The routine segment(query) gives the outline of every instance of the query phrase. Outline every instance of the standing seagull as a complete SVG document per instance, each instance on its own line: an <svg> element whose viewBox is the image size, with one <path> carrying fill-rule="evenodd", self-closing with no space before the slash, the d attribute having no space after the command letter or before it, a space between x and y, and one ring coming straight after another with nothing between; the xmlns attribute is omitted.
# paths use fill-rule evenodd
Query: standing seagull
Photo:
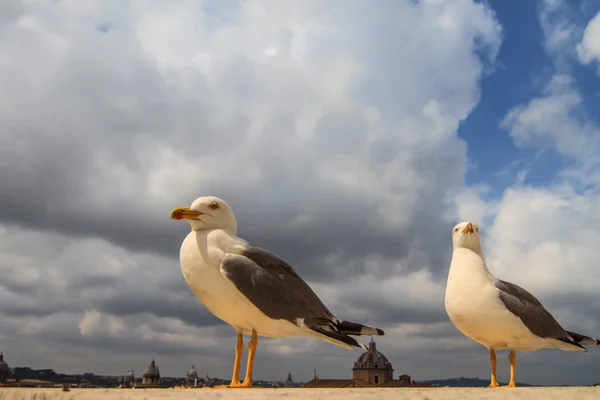
<svg viewBox="0 0 600 400"><path fill-rule="evenodd" d="M180 220L185 219L191 226L192 230L183 241L180 251L180 262L183 275L189 287L202 303L216 316L234 327L237 332L237 344L235 348L235 358L231 383L225 387L252 388L252 375L254 358L258 342L258 335L268 337L310 336L320 338L336 345L350 349L357 347L368 349L348 335L384 335L383 330L351 322L338 320L290 265L265 250L254 246L236 236L237 228L236 219L230 207L224 200L212 196L197 198L190 207L176 208L171 213L171 219ZM248 361L245 379L240 384L239 371L242 351L244 346L243 334L250 334Z"/></svg>
<svg viewBox="0 0 600 400"><path fill-rule="evenodd" d="M534 351L544 348L556 348L568 351L581 351L588 352L582 345L600 345L600 340L564 330L560 325L536 298L524 289L514 284L500 280L493 276L488 269L481 250L478 225L462 221L453 228L453 253L447 283L445 297L445 307L449 317L458 330L468 337L480 343L489 349L491 369L491 380L490 387L499 387L496 377L496 358L495 349L510 349L510 378L509 387L515 387L515 369L516 359L515 350L524 351Z"/></svg>

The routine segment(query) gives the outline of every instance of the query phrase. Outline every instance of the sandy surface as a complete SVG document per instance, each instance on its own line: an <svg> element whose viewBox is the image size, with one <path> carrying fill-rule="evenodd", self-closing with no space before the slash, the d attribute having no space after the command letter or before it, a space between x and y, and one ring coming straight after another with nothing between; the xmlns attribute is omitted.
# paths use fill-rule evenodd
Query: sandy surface
<svg viewBox="0 0 600 400"><path fill-rule="evenodd" d="M73 389L69 392L63 392L59 389L9 388L0 388L0 400L42 400L77 399L86 400L99 399L103 400L116 399L146 400L159 399L222 399L251 400L274 399L318 399L337 400L380 399L389 400L416 399L424 400L451 399L455 400L486 399L552 399L569 400L600 399L600 387L579 387L557 388L499 388L495 389L479 388L390 388L368 389L201 389L184 390L162 389Z"/></svg>

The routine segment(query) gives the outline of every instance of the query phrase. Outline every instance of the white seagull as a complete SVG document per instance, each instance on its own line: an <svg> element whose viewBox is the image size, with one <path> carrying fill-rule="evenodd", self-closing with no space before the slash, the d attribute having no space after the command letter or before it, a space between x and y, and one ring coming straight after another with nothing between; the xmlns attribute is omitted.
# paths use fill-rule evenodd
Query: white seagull
<svg viewBox="0 0 600 400"><path fill-rule="evenodd" d="M244 388L252 387L252 375L254 359L259 336L274 337L306 336L319 338L347 349L367 347L348 335L385 335L383 330L352 322L339 320L332 314L295 270L284 261L263 249L254 246L236 236L237 224L233 211L225 201L215 196L197 198L190 207L176 208L171 213L171 219L187 221L191 226L191 231L183 241L180 251L180 262L183 275L190 289L209 311L235 328L237 333L232 381L225 387ZM251 335L245 381L239 382L239 372L241 356L244 347L243 334Z"/></svg>
<svg viewBox="0 0 600 400"><path fill-rule="evenodd" d="M568 351L581 351L588 352L582 345L600 345L600 340L565 330L533 295L517 285L498 279L489 272L481 250L478 225L468 222L462 222L453 227L453 253L447 283L445 297L445 308L450 319L460 332L489 349L491 369L491 378L490 387L499 387L496 377L496 358L495 349L509 349L510 373L510 381L507 387L515 387L515 370L516 358L515 351L534 351L544 348L556 348Z"/></svg>

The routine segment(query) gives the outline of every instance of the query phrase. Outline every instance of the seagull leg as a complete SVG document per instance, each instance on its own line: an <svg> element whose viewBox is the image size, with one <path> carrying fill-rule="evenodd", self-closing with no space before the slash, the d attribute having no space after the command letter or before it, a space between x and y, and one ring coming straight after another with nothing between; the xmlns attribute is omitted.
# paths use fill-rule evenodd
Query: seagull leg
<svg viewBox="0 0 600 400"><path fill-rule="evenodd" d="M248 347L249 348L246 375L244 380L239 387L248 388L252 388L252 383L253 367L256 350L258 343L258 336L256 330L253 329L251 339L249 342Z"/></svg>
<svg viewBox="0 0 600 400"><path fill-rule="evenodd" d="M499 383L497 381L496 374L496 370L497 360L495 352L493 348L490 348L489 351L490 360L491 368L491 381L489 387L499 387Z"/></svg>
<svg viewBox="0 0 600 400"><path fill-rule="evenodd" d="M221 388L240 387L239 377L239 373L242 355L243 350L244 346L243 336L241 331L238 331L237 336L237 343L235 347L235 357L233 371L232 379L230 385L223 385L215 386L215 388Z"/></svg>
<svg viewBox="0 0 600 400"><path fill-rule="evenodd" d="M235 349L235 354L236 352L234 364L233 374L230 386L235 385L240 385L239 378L239 373L241 361L242 354L244 347L243 335L242 335L241 331L237 333L237 343Z"/></svg>
<svg viewBox="0 0 600 400"><path fill-rule="evenodd" d="M515 377L516 357L515 351L512 349L510 349L510 352L508 357L510 362L510 380L507 386L504 387L516 387Z"/></svg>

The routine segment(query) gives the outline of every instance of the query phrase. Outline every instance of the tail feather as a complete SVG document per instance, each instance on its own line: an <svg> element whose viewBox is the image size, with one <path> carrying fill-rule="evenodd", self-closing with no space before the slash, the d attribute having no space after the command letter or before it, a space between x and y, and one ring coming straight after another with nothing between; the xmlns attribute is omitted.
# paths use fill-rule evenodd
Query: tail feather
<svg viewBox="0 0 600 400"><path fill-rule="evenodd" d="M384 331L381 329L368 326L358 323L347 321L339 321L336 325L340 332L347 335L364 336L366 335L371 336L380 336L384 335Z"/></svg>
<svg viewBox="0 0 600 400"><path fill-rule="evenodd" d="M358 342L349 335L353 335L357 336L364 335L384 335L384 331L380 329L367 326L358 323L320 318L308 318L302 321L305 326L313 331L325 336L323 339L346 348L358 347L363 349L368 350L367 346Z"/></svg>
<svg viewBox="0 0 600 400"><path fill-rule="evenodd" d="M576 345L600 345L600 340L595 338L576 333L574 332L566 331L573 339Z"/></svg>
<svg viewBox="0 0 600 400"><path fill-rule="evenodd" d="M589 354L589 352L586 348L569 338L559 338L561 339L556 339L558 343L557 344L557 348L567 351L583 351L587 354ZM562 343L566 343L570 346L565 347Z"/></svg>
<svg viewBox="0 0 600 400"><path fill-rule="evenodd" d="M350 336L318 326L310 327L310 329L323 335L350 346L354 347L358 347L368 351L368 347L365 345L356 341L355 339ZM347 347L346 345L342 347Z"/></svg>

